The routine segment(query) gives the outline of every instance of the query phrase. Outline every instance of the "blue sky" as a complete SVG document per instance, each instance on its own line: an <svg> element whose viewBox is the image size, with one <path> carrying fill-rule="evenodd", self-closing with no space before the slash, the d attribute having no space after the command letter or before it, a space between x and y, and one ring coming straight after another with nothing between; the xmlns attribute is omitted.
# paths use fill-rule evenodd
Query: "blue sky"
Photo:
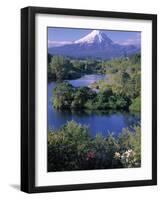
<svg viewBox="0 0 161 200"><path fill-rule="evenodd" d="M93 30L91 29L85 29L67 28L58 28L50 27L52 28L48 28L48 43L49 47L53 46L57 46L60 44L67 44L75 40L77 40L83 37L88 34ZM141 34L140 32L119 31L102 30L110 39L117 43L124 45L132 44L135 45L140 46Z"/></svg>

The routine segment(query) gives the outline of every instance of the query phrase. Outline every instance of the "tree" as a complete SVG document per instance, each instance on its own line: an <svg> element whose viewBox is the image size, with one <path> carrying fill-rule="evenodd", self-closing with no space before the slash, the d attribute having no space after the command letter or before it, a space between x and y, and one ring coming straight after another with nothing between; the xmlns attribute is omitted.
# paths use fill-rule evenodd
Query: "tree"
<svg viewBox="0 0 161 200"><path fill-rule="evenodd" d="M48 58L47 56L48 65L51 61L52 56L48 53Z"/></svg>
<svg viewBox="0 0 161 200"><path fill-rule="evenodd" d="M84 104L85 104L87 100L92 98L92 95L94 98L94 93L87 87L80 87L76 89L75 90L75 91L73 95L73 100L71 106L71 108L84 108Z"/></svg>
<svg viewBox="0 0 161 200"><path fill-rule="evenodd" d="M54 108L59 109L66 109L70 108L73 98L73 86L66 82L62 82L64 83L58 83L54 89L53 91L52 104Z"/></svg>
<svg viewBox="0 0 161 200"><path fill-rule="evenodd" d="M68 59L66 59L62 56L53 56L51 59L51 61L49 65L49 73L50 73L54 76L56 80L61 81L66 77L68 71L71 69L72 65Z"/></svg>
<svg viewBox="0 0 161 200"><path fill-rule="evenodd" d="M136 97L136 98L132 100L132 104L130 105L130 109L131 111L140 112L141 110L141 97L140 96Z"/></svg>
<svg viewBox="0 0 161 200"><path fill-rule="evenodd" d="M48 171L58 171L71 170L82 169L85 167L86 163L86 156L89 150L89 146L88 145L90 137L89 138L88 127L86 126L80 125L73 121L69 121L57 131L52 131L48 133Z"/></svg>

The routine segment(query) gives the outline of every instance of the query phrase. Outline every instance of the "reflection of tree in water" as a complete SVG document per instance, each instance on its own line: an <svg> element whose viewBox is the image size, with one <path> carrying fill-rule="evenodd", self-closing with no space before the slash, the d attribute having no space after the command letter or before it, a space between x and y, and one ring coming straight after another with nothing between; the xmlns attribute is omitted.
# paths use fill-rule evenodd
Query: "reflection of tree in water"
<svg viewBox="0 0 161 200"><path fill-rule="evenodd" d="M132 126L140 124L140 113L130 113L130 116L128 113L124 113L124 119L123 117L124 123L126 126L127 127L128 127L132 130L133 129Z"/></svg>
<svg viewBox="0 0 161 200"><path fill-rule="evenodd" d="M61 117L62 115L64 119L65 118L73 115L76 116L81 117L85 117L94 115L101 116L105 116L109 117L115 114L117 116L124 116L123 119L124 125L125 123L126 127L128 127L132 126L132 125L140 123L140 113L134 113L124 112L110 111L94 110L71 110L68 109L64 110L57 110L56 113L57 113L57 117L59 116Z"/></svg>
<svg viewBox="0 0 161 200"><path fill-rule="evenodd" d="M74 110L76 109L71 110L68 109L64 110L60 110L56 111L58 112L62 115L72 115L70 114L83 117L88 116L94 115L101 116L109 116L113 114L117 113L117 111L115 112L116 111L111 111L95 110L90 110L80 109Z"/></svg>
<svg viewBox="0 0 161 200"><path fill-rule="evenodd" d="M131 113L122 111L122 112L115 111L111 110L106 111L102 110L88 110L82 109L74 110L76 109L72 110L67 109L65 110L57 110L58 113L60 113L60 115L71 115L71 114L79 116L89 116L94 115L103 116L107 116L111 117L110 116L115 114L119 116L120 114L120 116L124 115L125 119L125 124L130 124L135 121L138 120L136 121L140 120L140 113Z"/></svg>
<svg viewBox="0 0 161 200"><path fill-rule="evenodd" d="M120 112L108 111L110 112L99 110L71 110L67 109L67 110L60 111L62 110L57 111L57 118L62 119L63 117L63 123L64 125L65 121L69 121L73 120L83 124L85 123L85 120L87 120L87 125L93 129L94 127L94 125L92 121L94 118L95 123L96 126L100 127L100 132L106 132L105 130L113 131L111 130L111 128L113 129L114 128L117 133L120 129L121 132L120 126L124 126L122 127L126 128L128 127L131 130L133 130L133 126L136 125L140 124L140 118L139 113ZM101 124L96 125L96 124L101 122L99 121L101 120L95 121L95 117L107 117L107 121L110 120L111 121L109 127L105 126L105 124L102 125L102 128L101 125ZM109 123L107 122L106 126ZM119 130L116 131L116 128L117 129ZM91 119L87 118L90 117Z"/></svg>

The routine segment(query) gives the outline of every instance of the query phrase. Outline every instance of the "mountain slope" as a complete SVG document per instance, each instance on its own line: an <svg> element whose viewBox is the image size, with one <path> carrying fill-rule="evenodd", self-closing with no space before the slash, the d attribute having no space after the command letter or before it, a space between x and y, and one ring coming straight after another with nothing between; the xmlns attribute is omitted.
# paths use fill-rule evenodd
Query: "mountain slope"
<svg viewBox="0 0 161 200"><path fill-rule="evenodd" d="M93 30L93 31L84 37L71 43L72 44L61 45L63 46L49 48L48 51L51 55L58 55L69 56L75 58L86 58L109 59L117 57L125 56L133 54L138 52L139 50L138 48L133 45L120 45L115 43L109 38L107 36L104 32L96 30Z"/></svg>

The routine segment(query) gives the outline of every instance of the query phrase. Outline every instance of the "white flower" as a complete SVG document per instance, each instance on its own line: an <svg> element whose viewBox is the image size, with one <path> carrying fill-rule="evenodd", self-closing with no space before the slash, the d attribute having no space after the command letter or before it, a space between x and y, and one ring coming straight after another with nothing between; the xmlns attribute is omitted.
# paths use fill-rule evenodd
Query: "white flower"
<svg viewBox="0 0 161 200"><path fill-rule="evenodd" d="M123 153L123 157L129 158L130 157L134 155L134 153L132 149L130 149L128 150Z"/></svg>
<svg viewBox="0 0 161 200"><path fill-rule="evenodd" d="M120 154L119 152L115 152L114 158L117 159L119 159L121 155Z"/></svg>

